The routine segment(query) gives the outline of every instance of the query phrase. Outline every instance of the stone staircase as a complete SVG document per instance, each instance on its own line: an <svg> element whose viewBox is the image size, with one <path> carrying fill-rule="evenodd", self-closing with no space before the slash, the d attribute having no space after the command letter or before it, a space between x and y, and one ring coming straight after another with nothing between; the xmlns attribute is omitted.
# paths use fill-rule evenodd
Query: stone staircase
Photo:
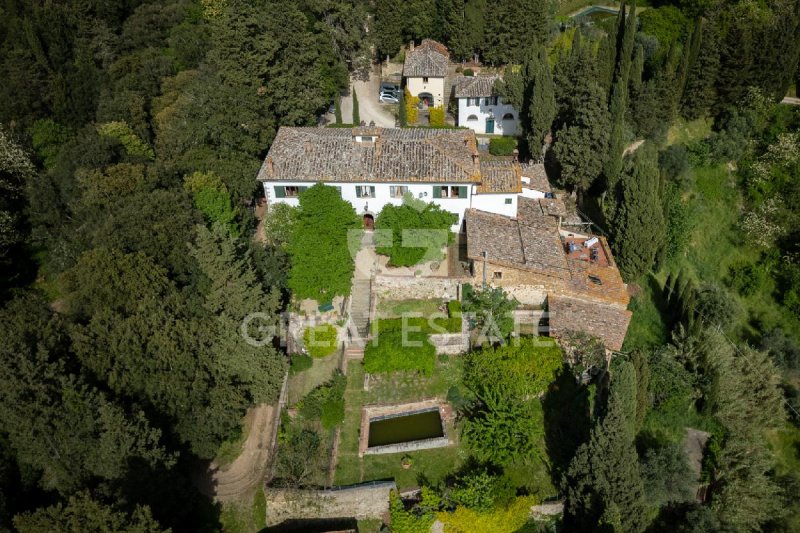
<svg viewBox="0 0 800 533"><path fill-rule="evenodd" d="M350 313L350 323L352 330L352 338L346 350L345 356L349 359L359 359L363 358L364 350L369 334L370 325L371 279L363 279L355 278L351 290Z"/></svg>

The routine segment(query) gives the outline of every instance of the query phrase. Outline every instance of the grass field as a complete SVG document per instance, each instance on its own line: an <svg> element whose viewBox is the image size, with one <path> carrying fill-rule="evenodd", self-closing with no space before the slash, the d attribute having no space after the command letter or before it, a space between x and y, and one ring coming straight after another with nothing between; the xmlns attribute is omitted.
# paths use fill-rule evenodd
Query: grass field
<svg viewBox="0 0 800 533"><path fill-rule="evenodd" d="M263 491L259 488L255 493L252 500L249 505L233 503L227 503L222 506L222 510L220 514L220 521L222 525L222 530L226 533L257 533L263 530L266 526L266 498Z"/></svg>
<svg viewBox="0 0 800 533"><path fill-rule="evenodd" d="M313 358L312 368L290 375L288 387L288 402L290 406L295 404L307 394L316 387L329 380L332 376L339 363L339 353L338 351L323 358Z"/></svg>
<svg viewBox="0 0 800 533"><path fill-rule="evenodd" d="M459 379L441 377L447 374L453 374L453 366L447 365L438 366L433 377L424 380L430 384L426 387L424 382L417 383L421 388L414 391L410 382L400 388L404 391L398 394L386 394L392 390L392 384L388 381L372 386L370 392L363 391L364 372L363 367L359 361L350 361L348 368L348 384L345 396L345 418L341 432L335 481L336 485L347 485L367 481L393 478L401 490L419 486L422 473L430 483L435 483L454 470L462 458L458 446L413 452L408 454L412 460L412 467L404 470L400 463L404 453L358 457L358 450L362 407L369 403L391 403L399 401L408 401L436 395L436 391L446 393L450 379ZM453 435L456 428L448 426L447 430L449 435Z"/></svg>

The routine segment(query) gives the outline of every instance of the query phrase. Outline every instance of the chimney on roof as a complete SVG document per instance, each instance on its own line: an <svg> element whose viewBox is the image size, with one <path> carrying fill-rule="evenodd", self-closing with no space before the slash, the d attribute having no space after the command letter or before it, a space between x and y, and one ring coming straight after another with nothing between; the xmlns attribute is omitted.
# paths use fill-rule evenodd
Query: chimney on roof
<svg viewBox="0 0 800 533"><path fill-rule="evenodd" d="M268 157L267 160L267 165L269 174L272 175L274 174L274 170L273 161L271 157Z"/></svg>
<svg viewBox="0 0 800 533"><path fill-rule="evenodd" d="M519 150L515 148L512 152L512 158L514 162L518 162L519 160Z"/></svg>
<svg viewBox="0 0 800 533"><path fill-rule="evenodd" d="M415 46L413 38L409 43L409 51L413 51Z"/></svg>
<svg viewBox="0 0 800 533"><path fill-rule="evenodd" d="M479 156L477 153L473 153L472 156L473 164L477 166L479 163Z"/></svg>
<svg viewBox="0 0 800 533"><path fill-rule="evenodd" d="M310 153L312 151L313 147L312 143L308 141L307 140L304 144L305 151L306 153Z"/></svg>

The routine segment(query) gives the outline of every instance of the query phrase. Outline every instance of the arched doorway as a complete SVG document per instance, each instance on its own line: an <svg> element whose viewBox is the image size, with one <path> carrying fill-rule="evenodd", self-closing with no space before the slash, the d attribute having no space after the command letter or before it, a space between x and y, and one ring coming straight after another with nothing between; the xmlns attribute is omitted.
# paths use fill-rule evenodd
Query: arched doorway
<svg viewBox="0 0 800 533"><path fill-rule="evenodd" d="M365 229L371 232L374 228L374 216L371 214L364 214L363 219L364 230Z"/></svg>
<svg viewBox="0 0 800 533"><path fill-rule="evenodd" d="M418 96L424 107L432 107L434 104L434 98L432 94L427 92L421 92Z"/></svg>

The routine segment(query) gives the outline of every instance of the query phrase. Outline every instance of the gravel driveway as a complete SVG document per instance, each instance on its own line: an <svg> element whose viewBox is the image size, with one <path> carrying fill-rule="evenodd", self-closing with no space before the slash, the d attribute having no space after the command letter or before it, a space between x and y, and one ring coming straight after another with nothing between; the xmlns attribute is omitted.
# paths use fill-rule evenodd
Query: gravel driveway
<svg viewBox="0 0 800 533"><path fill-rule="evenodd" d="M392 106L387 104L382 104L378 100L380 81L380 66L376 65L371 69L369 80L365 81L353 78L350 85L358 95L360 119L367 124L374 120L375 126L391 128L395 127L395 118L390 110ZM348 124L352 119L352 95L343 96L341 101L342 121Z"/></svg>

